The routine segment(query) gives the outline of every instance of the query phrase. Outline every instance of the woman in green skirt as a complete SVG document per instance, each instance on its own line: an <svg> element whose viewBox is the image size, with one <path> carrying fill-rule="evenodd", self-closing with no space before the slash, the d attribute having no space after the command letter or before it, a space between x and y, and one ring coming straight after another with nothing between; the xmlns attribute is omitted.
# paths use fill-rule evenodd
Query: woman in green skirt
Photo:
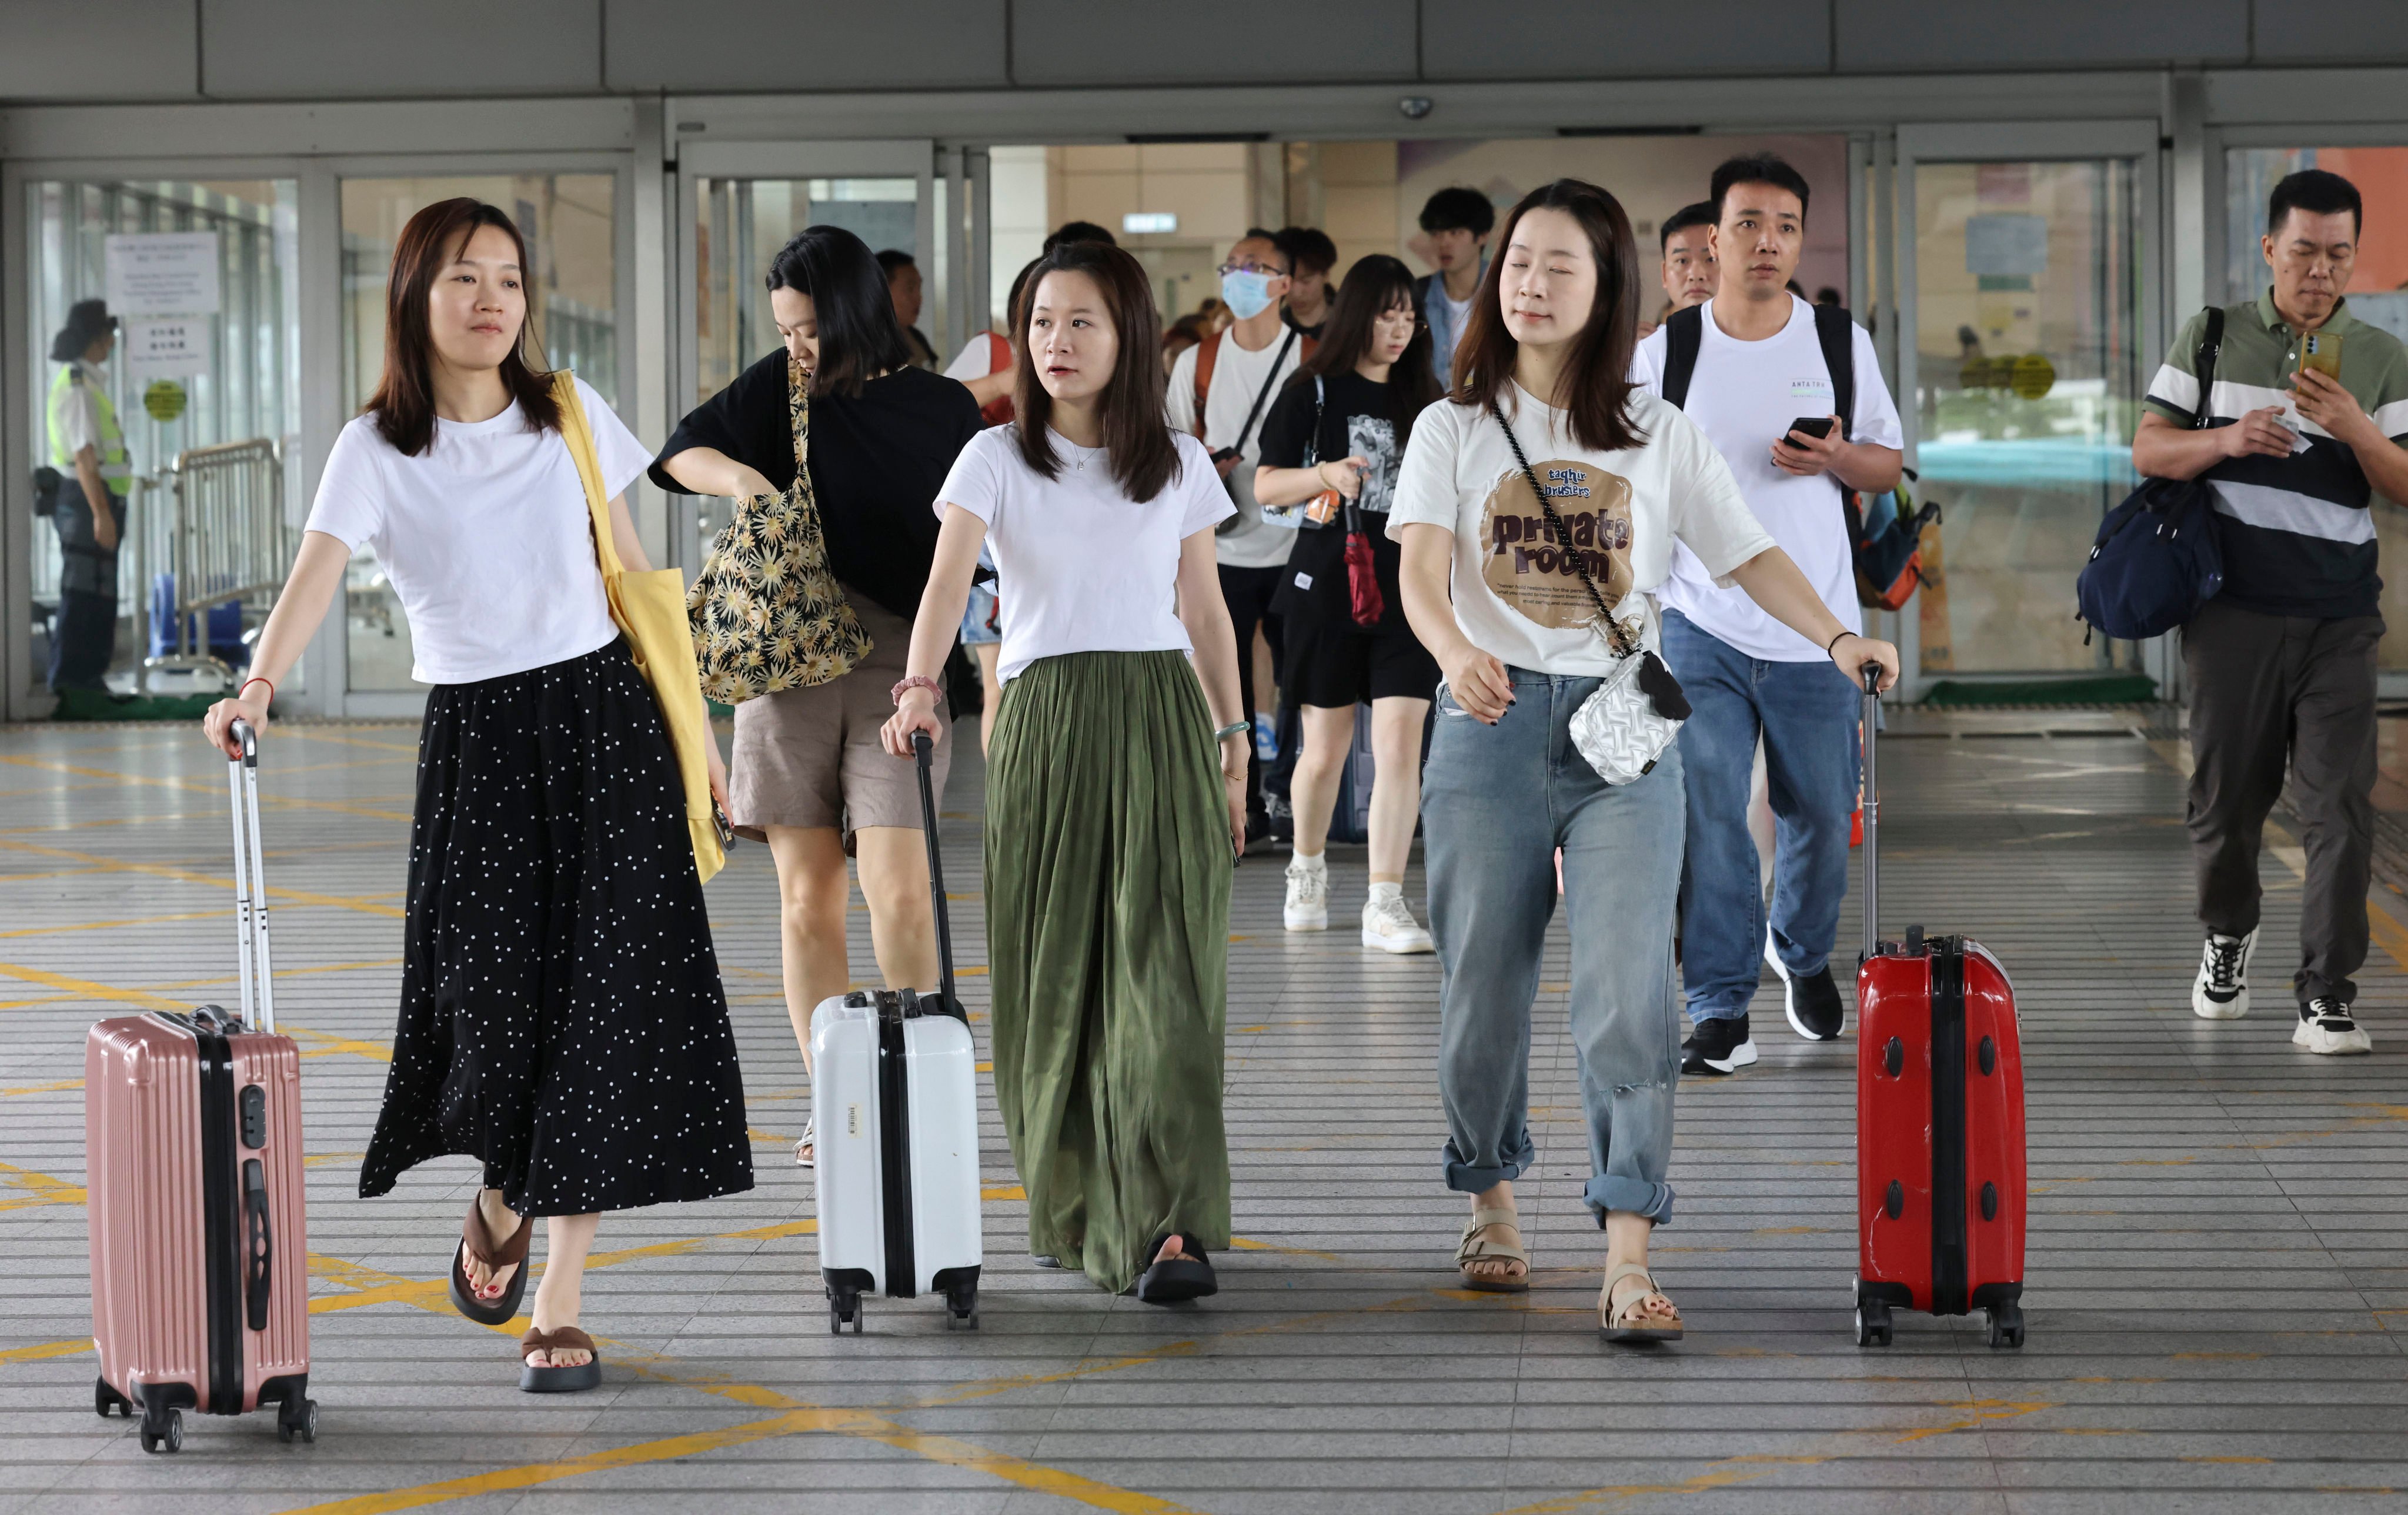
<svg viewBox="0 0 2408 1515"><path fill-rule="evenodd" d="M1243 835L1248 723L1240 709L1235 640L1215 569L1214 527L1235 509L1202 443L1167 428L1158 319L1141 265L1112 246L1077 242L1057 247L1028 274L1013 318L1019 334L1014 422L982 433L964 449L938 497L941 536L884 743L899 759L918 730L942 741L937 677L959 626L982 544L1011 590L999 665L1005 691L990 750L984 858L997 1101L1029 1201L1032 1250L1079 1266L1102 1288L1164 1305L1217 1291L1208 1254L1229 1245L1229 1173L1221 1104L1229 874Z"/></svg>

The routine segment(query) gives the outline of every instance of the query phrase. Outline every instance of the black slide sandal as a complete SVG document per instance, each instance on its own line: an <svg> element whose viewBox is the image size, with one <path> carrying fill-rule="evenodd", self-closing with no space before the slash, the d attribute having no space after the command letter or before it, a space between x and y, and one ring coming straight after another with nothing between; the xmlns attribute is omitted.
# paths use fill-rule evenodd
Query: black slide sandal
<svg viewBox="0 0 2408 1515"><path fill-rule="evenodd" d="M1192 1245L1193 1237L1183 1233L1166 1233L1154 1239L1147 1255L1158 1259L1148 1265L1135 1285L1136 1297L1142 1303L1163 1306L1217 1294L1217 1277L1204 1251ZM1183 1257L1159 1261L1159 1254L1173 1234L1182 1236Z"/></svg>
<svg viewBox="0 0 2408 1515"><path fill-rule="evenodd" d="M597 1387L601 1380L599 1355L591 1337L577 1327L567 1326L547 1333L531 1327L521 1339L522 1392L540 1393L584 1392ZM581 1349L591 1354L587 1363L572 1366L540 1366L525 1364L525 1355L539 1349L548 1352L556 1349Z"/></svg>
<svg viewBox="0 0 2408 1515"><path fill-rule="evenodd" d="M533 1229L531 1218L522 1217L519 1226L509 1238L496 1247L483 1219L479 1200L473 1197L463 1228L462 1238L452 1261L450 1290L451 1301L462 1316L483 1326L501 1326L517 1317L529 1271L525 1263ZM515 1268L500 1298L487 1302L477 1296L466 1268L471 1256L494 1269L509 1266Z"/></svg>

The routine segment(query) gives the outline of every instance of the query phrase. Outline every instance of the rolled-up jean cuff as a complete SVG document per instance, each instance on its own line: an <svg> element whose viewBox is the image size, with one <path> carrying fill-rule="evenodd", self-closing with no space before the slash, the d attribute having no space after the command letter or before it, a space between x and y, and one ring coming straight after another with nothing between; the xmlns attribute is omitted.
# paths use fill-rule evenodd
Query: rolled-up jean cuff
<svg viewBox="0 0 2408 1515"><path fill-rule="evenodd" d="M1614 1175L1603 1175L1592 1177L1584 1188L1584 1202L1596 1212L1601 1228L1608 1211L1635 1213L1659 1224L1670 1222L1674 1194L1669 1183L1657 1183Z"/></svg>
<svg viewBox="0 0 2408 1515"><path fill-rule="evenodd" d="M1443 1169L1447 1187L1454 1191L1476 1194L1484 1192L1499 1183L1516 1180L1535 1161L1535 1147L1526 1138L1521 1149L1499 1166L1477 1167L1460 1162L1450 1141L1443 1151Z"/></svg>
<svg viewBox="0 0 2408 1515"><path fill-rule="evenodd" d="M1734 1003L1727 1001L1712 1001L1690 1004L1686 1007L1689 1017L1693 1023L1711 1018L1738 1018L1749 1015L1749 1005L1744 1003Z"/></svg>

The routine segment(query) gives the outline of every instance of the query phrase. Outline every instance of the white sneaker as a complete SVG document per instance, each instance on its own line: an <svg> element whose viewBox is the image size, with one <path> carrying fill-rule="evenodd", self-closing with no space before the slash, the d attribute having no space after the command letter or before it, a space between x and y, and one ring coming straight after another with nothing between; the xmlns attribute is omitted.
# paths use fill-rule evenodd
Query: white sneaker
<svg viewBox="0 0 2408 1515"><path fill-rule="evenodd" d="M2211 1019L2236 1019L2246 1016L2251 1004L2245 972L2258 931L2253 931L2245 936L2238 937L2211 932L2203 946L2201 961L2193 987L2191 1002L2195 1016Z"/></svg>
<svg viewBox="0 0 2408 1515"><path fill-rule="evenodd" d="M1768 921L1764 936L1763 958L1779 981L1786 986L1790 981L1789 973L1778 956L1771 940L1770 929ZM1791 1018L1795 1021L1794 1014Z"/></svg>
<svg viewBox="0 0 2408 1515"><path fill-rule="evenodd" d="M2318 998L2300 1007L2300 1018L2292 1038L2294 1045L2316 1054L2342 1055L2371 1053L2372 1046L2368 1033L2355 1023L2350 1005L2331 998Z"/></svg>
<svg viewBox="0 0 2408 1515"><path fill-rule="evenodd" d="M1371 899L1364 907L1361 919L1361 944L1397 954L1426 953L1435 950L1430 933L1416 922L1401 894Z"/></svg>
<svg viewBox="0 0 2408 1515"><path fill-rule="evenodd" d="M1286 870L1286 890L1283 922L1288 931L1325 931L1327 927L1327 875L1326 867L1308 867L1300 859L1291 861Z"/></svg>

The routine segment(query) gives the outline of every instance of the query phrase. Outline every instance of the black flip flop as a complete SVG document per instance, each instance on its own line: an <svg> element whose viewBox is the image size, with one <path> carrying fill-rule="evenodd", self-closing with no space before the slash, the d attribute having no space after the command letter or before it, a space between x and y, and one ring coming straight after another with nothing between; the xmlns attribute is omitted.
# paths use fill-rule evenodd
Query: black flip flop
<svg viewBox="0 0 2408 1515"><path fill-rule="evenodd" d="M539 1393L584 1392L597 1387L601 1380L599 1355L591 1337L577 1327L567 1326L547 1333L531 1327L521 1339L522 1392ZM525 1354L538 1349L548 1351L556 1349L580 1349L592 1354L586 1364L571 1366L538 1366L525 1364Z"/></svg>
<svg viewBox="0 0 2408 1515"><path fill-rule="evenodd" d="M483 1326L501 1326L517 1317L528 1273L526 1259L533 1229L532 1219L522 1217L520 1225L509 1239L496 1247L483 1219L479 1201L473 1198L463 1226L462 1240L452 1260L449 1295L456 1309L466 1318ZM508 1266L515 1268L500 1298L489 1301L479 1298L466 1269L470 1257L493 1269Z"/></svg>
<svg viewBox="0 0 2408 1515"><path fill-rule="evenodd" d="M1158 1234L1148 1249L1148 1256L1157 1258L1142 1273L1135 1285L1136 1297L1144 1304L1166 1306L1186 1302L1217 1293L1217 1277L1204 1251L1193 1245L1193 1236L1182 1232L1183 1257L1162 1261L1158 1256L1173 1233Z"/></svg>

